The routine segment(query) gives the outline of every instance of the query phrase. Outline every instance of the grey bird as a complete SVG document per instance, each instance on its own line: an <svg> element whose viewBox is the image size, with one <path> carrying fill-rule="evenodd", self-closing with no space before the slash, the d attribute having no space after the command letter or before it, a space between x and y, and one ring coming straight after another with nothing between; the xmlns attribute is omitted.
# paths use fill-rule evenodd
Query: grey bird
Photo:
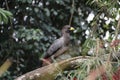
<svg viewBox="0 0 120 80"><path fill-rule="evenodd" d="M68 46L68 45L70 41L70 31L73 31L74 29L74 28L68 25L66 25L62 28L61 32L62 34L60 38L54 41L50 47L48 49L46 53L43 57L45 59L49 58L50 57L55 54L58 50L63 48L64 47Z"/></svg>

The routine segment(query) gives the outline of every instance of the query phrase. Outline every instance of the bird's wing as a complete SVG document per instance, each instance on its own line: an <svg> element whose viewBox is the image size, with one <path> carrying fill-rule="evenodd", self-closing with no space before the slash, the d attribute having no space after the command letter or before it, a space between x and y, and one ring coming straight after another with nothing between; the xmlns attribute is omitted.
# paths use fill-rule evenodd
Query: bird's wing
<svg viewBox="0 0 120 80"><path fill-rule="evenodd" d="M49 57L58 51L64 44L64 42L62 38L55 40L51 46L49 48L47 52L44 56L43 58L48 58Z"/></svg>

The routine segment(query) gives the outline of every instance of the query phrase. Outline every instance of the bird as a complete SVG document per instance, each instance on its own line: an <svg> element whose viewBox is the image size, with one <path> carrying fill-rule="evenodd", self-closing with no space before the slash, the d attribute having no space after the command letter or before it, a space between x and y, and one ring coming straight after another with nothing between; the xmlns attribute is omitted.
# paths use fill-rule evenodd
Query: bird
<svg viewBox="0 0 120 80"><path fill-rule="evenodd" d="M43 66L50 64L51 64L52 60L62 54L66 51L67 51L69 43L70 43L70 32L75 30L73 26L72 28L70 25L67 25L63 26L63 27L61 31L61 37L57 39L54 41L53 42L48 49L41 59L40 61L40 65Z"/></svg>
<svg viewBox="0 0 120 80"><path fill-rule="evenodd" d="M70 41L70 32L75 30L73 26L72 28L70 25L67 25L63 26L63 27L61 31L61 35L62 33L61 37L55 40L48 49L46 53L44 54L43 59L46 59L50 57L56 53L56 52L65 47L69 45Z"/></svg>

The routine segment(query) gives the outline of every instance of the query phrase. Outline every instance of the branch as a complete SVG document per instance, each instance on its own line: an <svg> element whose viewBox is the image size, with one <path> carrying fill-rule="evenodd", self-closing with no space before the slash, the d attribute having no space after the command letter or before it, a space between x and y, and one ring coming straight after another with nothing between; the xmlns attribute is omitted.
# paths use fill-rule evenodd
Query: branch
<svg viewBox="0 0 120 80"><path fill-rule="evenodd" d="M20 76L21 77L19 77L14 80L30 80L28 79L32 80L30 79L35 80L54 80L57 75L65 70L71 69L75 69L76 68L72 66L76 65L75 66L81 65L78 63L80 63L88 59L94 58L92 57L87 57L89 56L81 57L83 56L79 56L77 57L76 57L64 60L59 62L53 63L49 65L42 67L32 71ZM106 70L106 68L102 65L100 66L98 66L100 67L96 69L88 75L87 80L90 78L92 79L90 80L94 80L96 76L97 78L98 76L103 74ZM93 79L93 75L95 74L95 76ZM112 57L113 60L115 57ZM105 61L107 60L106 58ZM118 54L120 54L119 52ZM107 54L106 56L108 56ZM117 55L116 56L117 58Z"/></svg>
<svg viewBox="0 0 120 80"><path fill-rule="evenodd" d="M100 76L106 72L105 66L101 65L103 66L100 66L96 69L90 72L90 73L86 79L84 80L96 80L97 77Z"/></svg>
<svg viewBox="0 0 120 80"><path fill-rule="evenodd" d="M120 28L120 17L119 17L116 29L115 34L115 41L117 39Z"/></svg>
<svg viewBox="0 0 120 80"><path fill-rule="evenodd" d="M5 73L12 64L13 60L11 59L7 59L0 67L0 77Z"/></svg>
<svg viewBox="0 0 120 80"><path fill-rule="evenodd" d="M69 25L71 25L72 20L74 12L75 4L74 0L72 2L72 6L73 12L72 10L71 14L69 22Z"/></svg>
<svg viewBox="0 0 120 80"><path fill-rule="evenodd" d="M54 80L58 73L63 72L65 70L66 70L71 67L72 69L72 65L76 65L81 62L89 58L90 57L87 57L83 59L83 57L79 56L80 57L76 57L61 61L60 62L51 64L47 66L42 67L27 73L21 76L14 80L27 80L31 79L36 80Z"/></svg>

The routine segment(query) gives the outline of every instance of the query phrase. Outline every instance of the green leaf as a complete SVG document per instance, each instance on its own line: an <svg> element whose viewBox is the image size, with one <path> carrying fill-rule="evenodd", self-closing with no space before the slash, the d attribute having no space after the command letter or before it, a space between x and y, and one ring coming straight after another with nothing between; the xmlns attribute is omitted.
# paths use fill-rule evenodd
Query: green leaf
<svg viewBox="0 0 120 80"><path fill-rule="evenodd" d="M4 21L2 22L7 23L8 23L9 19L11 20L13 15L12 14L12 13L6 10L4 10L0 8L0 22Z"/></svg>
<svg viewBox="0 0 120 80"><path fill-rule="evenodd" d="M29 4L32 3L32 0L26 0Z"/></svg>
<svg viewBox="0 0 120 80"><path fill-rule="evenodd" d="M49 17L50 16L50 12L48 8L45 8L44 10L47 16Z"/></svg>
<svg viewBox="0 0 120 80"><path fill-rule="evenodd" d="M39 11L39 9L38 8L34 8L34 10L37 14Z"/></svg>
<svg viewBox="0 0 120 80"><path fill-rule="evenodd" d="M0 12L2 19L1 17L2 20L0 21L4 21L2 22L6 23L8 22L8 18L2 10L0 10Z"/></svg>

